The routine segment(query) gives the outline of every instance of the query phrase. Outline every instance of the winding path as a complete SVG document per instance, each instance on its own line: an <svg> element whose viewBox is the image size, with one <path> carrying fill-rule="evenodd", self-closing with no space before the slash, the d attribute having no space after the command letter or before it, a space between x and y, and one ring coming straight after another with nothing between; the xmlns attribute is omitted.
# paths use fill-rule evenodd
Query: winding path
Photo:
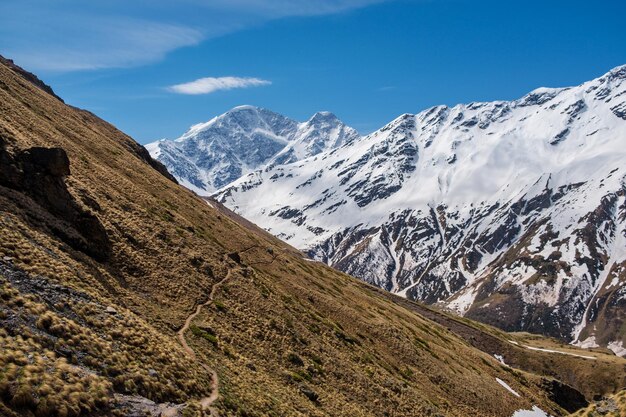
<svg viewBox="0 0 626 417"><path fill-rule="evenodd" d="M198 305L193 313L187 317L184 324L177 333L178 340L188 355L197 361L197 356L192 348L188 344L185 337L185 333L189 328L193 320L201 312L202 308L207 306L213 302L215 294L220 286L224 284L231 276L232 270L230 267L225 277L220 281L212 286L208 299L205 303ZM219 378L216 372L205 364L200 361L200 365L208 372L212 375L211 394L209 397L204 397L199 400L202 410L209 410L213 416L218 414L210 407L219 397Z"/></svg>
<svg viewBox="0 0 626 417"><path fill-rule="evenodd" d="M189 356L195 360L198 359L196 353L188 344L185 337L185 333L189 328L192 322L198 315L201 311L203 307L210 305L214 300L215 295L220 286L230 279L234 268L229 266L226 276L221 280L212 286L209 296L206 302L198 305L193 313L188 316L180 330L177 333L177 337L183 348ZM206 410L210 411L211 415L218 416L217 411L210 406L219 398L219 378L216 372L206 364L200 362L200 364L206 371L212 375L211 394L210 396L199 399L202 410ZM249 265L265 263L270 265L280 256L272 253L272 259L269 261L260 261ZM240 254L252 249L260 247L259 245L253 245L235 253ZM224 255L222 261L227 264L229 255ZM161 415L167 417L167 413Z"/></svg>

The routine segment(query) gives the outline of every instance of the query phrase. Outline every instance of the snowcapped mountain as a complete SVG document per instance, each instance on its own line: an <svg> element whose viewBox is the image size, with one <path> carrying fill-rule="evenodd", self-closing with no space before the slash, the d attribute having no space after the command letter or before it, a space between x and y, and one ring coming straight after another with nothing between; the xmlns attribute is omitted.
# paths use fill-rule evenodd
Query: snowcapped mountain
<svg viewBox="0 0 626 417"><path fill-rule="evenodd" d="M152 157L162 162L181 183L201 195L207 195L248 173L270 164L280 164L294 162L339 146L358 138L359 134L353 129L347 126L331 113L327 112L316 113L308 122L300 123L268 110L250 106L239 106L205 123L194 125L181 137L173 141L165 139L145 145Z"/></svg>
<svg viewBox="0 0 626 417"><path fill-rule="evenodd" d="M366 137L323 142L319 152L301 152L298 145L291 151L276 152L275 162L246 175L216 193L215 197L238 213L322 261L383 288L416 300L444 305L467 316L510 330L541 333L590 346L601 345L626 354L626 111L626 66L621 66L594 80L572 88L540 88L517 100L433 107L415 115L405 114Z"/></svg>

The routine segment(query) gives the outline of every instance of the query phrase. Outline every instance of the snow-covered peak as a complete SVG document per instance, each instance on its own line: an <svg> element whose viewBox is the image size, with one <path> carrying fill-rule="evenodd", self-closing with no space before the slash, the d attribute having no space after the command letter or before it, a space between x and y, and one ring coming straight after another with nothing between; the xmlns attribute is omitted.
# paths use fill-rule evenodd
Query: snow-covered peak
<svg viewBox="0 0 626 417"><path fill-rule="evenodd" d="M164 138L148 144L145 147L154 159L158 159L161 153L161 148L160 144L168 141L168 140Z"/></svg>
<svg viewBox="0 0 626 417"><path fill-rule="evenodd" d="M616 67L610 71L603 77L600 78L619 79L626 79L626 64Z"/></svg>
<svg viewBox="0 0 626 417"><path fill-rule="evenodd" d="M624 153L623 131L626 118L626 83L622 84L623 65L598 78L575 87L536 89L519 99L511 101L477 102L450 107L442 105L427 109L415 115L403 114L377 131L359 140L332 144L330 152L300 152L295 159L302 159L308 155L319 155L316 169L310 161L301 168L288 168L291 180L287 181L297 186L308 177L317 175L319 184L326 178L325 189L337 188L335 195L350 196L340 210L334 210L338 219L350 219L349 227L362 223L364 218L345 212L355 205L361 213L364 206L369 206L368 215L384 216L396 206L440 203L451 205L476 204L493 200L506 195L512 198L529 184L537 181L543 172L551 172L553 181L570 182L582 181L595 170L603 169ZM293 243L313 245L328 235L303 232L293 238ZM313 138L320 130L309 130L313 125L309 122L299 125L300 141L308 144L317 143ZM288 193L305 206L315 203L316 194L307 192L305 197ZM277 166L295 160L285 157L285 150L273 160L280 162L270 165L277 170L288 170ZM326 130L324 140L332 139L333 135ZM333 117L321 114L311 119ZM277 184L267 184L275 193ZM263 207L253 202L255 208L263 212ZM311 215L309 221L316 224L316 216ZM249 196L254 192L245 187ZM270 177L277 172L267 172ZM328 205L335 200L328 198ZM325 169L326 164L334 169ZM317 230L318 224L310 227Z"/></svg>
<svg viewBox="0 0 626 417"><path fill-rule="evenodd" d="M296 122L284 116L266 109L248 105L242 105L234 108L223 114L212 119L207 122L194 125L184 134L175 141L179 142L183 142L187 140L202 140L206 138L210 139L214 138L214 133L221 131L227 133L230 137L233 132L247 137L252 140L256 137L254 133L263 132L270 136L275 136L281 138L290 134L297 126Z"/></svg>
<svg viewBox="0 0 626 417"><path fill-rule="evenodd" d="M329 112L319 112L306 122L300 123L278 113L262 108L244 104L206 122L194 125L178 139L174 140L161 139L146 146L152 156L162 162L182 184L202 195L206 195L248 173L270 164L293 162L341 145L359 136L356 131L342 123L336 116Z"/></svg>
<svg viewBox="0 0 626 417"><path fill-rule="evenodd" d="M278 155L274 162L283 164L292 162L316 155L322 152L338 148L360 137L359 133L354 129L346 125L331 112L324 111L316 113L306 122L300 124L291 145Z"/></svg>
<svg viewBox="0 0 626 417"><path fill-rule="evenodd" d="M336 115L331 112L327 111L321 111L314 114L306 123L314 125L318 124L335 123L340 122Z"/></svg>

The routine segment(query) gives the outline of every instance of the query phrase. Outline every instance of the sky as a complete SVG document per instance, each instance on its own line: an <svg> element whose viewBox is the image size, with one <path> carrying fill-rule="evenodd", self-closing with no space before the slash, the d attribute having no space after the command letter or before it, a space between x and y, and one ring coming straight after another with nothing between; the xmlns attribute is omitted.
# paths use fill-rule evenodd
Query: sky
<svg viewBox="0 0 626 417"><path fill-rule="evenodd" d="M626 3L622 0L569 1L411 0L4 0L0 1L0 53L45 80L67 103L92 111L144 144L158 139L179 137L192 125L208 120L238 105L247 104L264 107L303 122L317 111L330 111L365 135L404 113L416 113L434 105L517 99L535 88L577 85L626 63Z"/></svg>

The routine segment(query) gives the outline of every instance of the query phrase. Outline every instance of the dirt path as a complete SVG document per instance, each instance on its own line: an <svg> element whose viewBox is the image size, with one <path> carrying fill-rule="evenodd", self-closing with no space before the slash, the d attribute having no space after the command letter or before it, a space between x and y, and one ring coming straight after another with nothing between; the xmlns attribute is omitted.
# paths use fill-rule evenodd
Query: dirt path
<svg viewBox="0 0 626 417"><path fill-rule="evenodd" d="M178 340L188 355L197 360L197 356L192 348L188 344L185 337L185 333L189 328L192 322L201 311L203 307L210 305L214 300L215 294L221 285L231 278L232 269L230 267L225 277L217 283L213 285L208 298L206 302L198 305L193 313L187 317L183 326L177 333ZM205 364L203 363L199 363L203 368L212 375L211 394L209 397L204 397L199 400L202 410L209 410L212 415L217 415L215 410L211 409L211 405L219 398L219 378L216 372Z"/></svg>
<svg viewBox="0 0 626 417"><path fill-rule="evenodd" d="M209 294L207 301L198 305L193 313L188 316L180 330L177 333L177 337L183 348L189 356L196 360L198 359L193 349L188 344L184 335L191 325L192 321L197 317L203 308L209 305L214 301L214 297L219 287L229 280L234 268L229 266L226 276L220 281L213 285ZM209 410L212 416L218 416L217 411L210 406L219 398L219 378L216 372L204 363L200 362L200 364L206 371L212 375L211 396L204 397L199 400L202 410ZM280 255L271 253L272 257L270 261L260 261L254 264L264 263L269 264L273 263ZM258 245L254 245L234 253L240 254L259 247ZM228 264L230 255L224 255L222 261ZM161 417L168 417L169 415L166 411Z"/></svg>

